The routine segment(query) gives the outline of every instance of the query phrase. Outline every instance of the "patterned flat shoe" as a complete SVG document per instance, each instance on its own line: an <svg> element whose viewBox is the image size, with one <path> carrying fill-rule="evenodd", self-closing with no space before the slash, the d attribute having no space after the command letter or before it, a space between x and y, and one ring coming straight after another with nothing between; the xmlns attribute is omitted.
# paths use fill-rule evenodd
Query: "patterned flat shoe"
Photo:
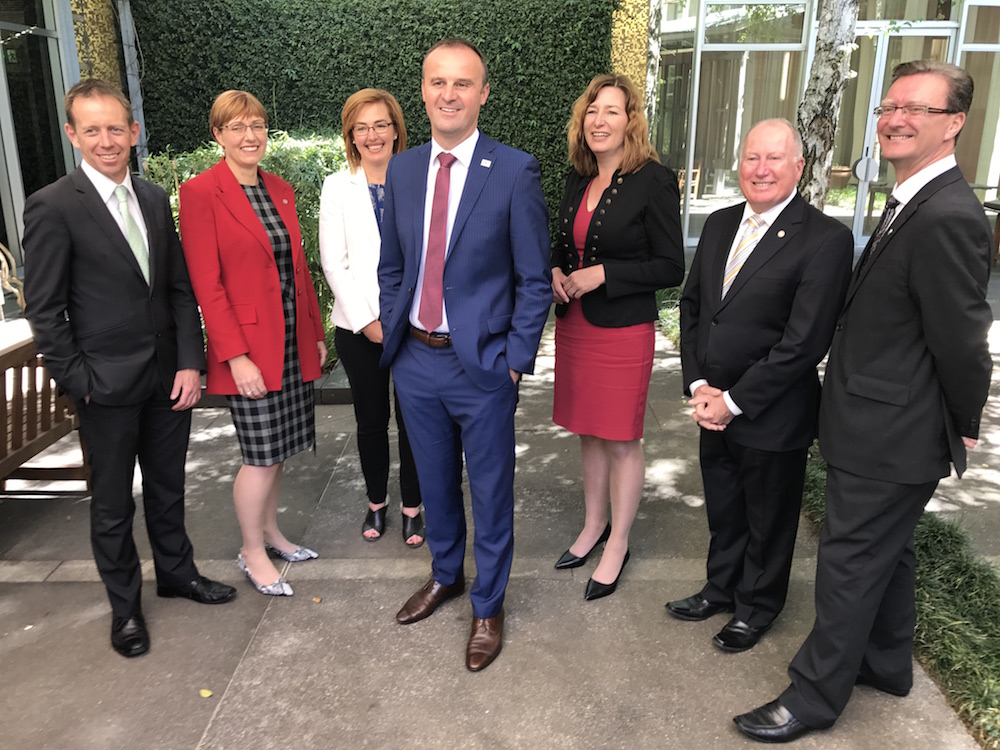
<svg viewBox="0 0 1000 750"><path fill-rule="evenodd" d="M259 593L269 596L292 596L294 592L292 588L283 577L279 577L275 582L267 585L262 585L253 578L249 570L241 553L238 553L237 562L239 568L246 576Z"/></svg>
<svg viewBox="0 0 1000 750"><path fill-rule="evenodd" d="M318 558L318 553L308 548L301 546L297 546L296 550L292 552L284 552L265 543L265 547L268 552L288 562L300 562L312 559Z"/></svg>

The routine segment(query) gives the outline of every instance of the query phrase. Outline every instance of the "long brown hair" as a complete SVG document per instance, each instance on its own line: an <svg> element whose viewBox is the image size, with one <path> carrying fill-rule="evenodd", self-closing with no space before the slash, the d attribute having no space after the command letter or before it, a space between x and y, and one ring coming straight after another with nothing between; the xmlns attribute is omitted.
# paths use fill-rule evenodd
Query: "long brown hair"
<svg viewBox="0 0 1000 750"><path fill-rule="evenodd" d="M623 91L625 98L625 108L628 119L625 135L624 152L620 169L622 174L633 173L650 161L659 162L658 154L649 142L648 125L643 109L640 95L633 83L626 76L619 74L602 74L593 78L587 88L574 104L568 128L569 160L580 175L593 176L599 173L596 158L586 142L583 124L587 109L594 101L602 88L613 86Z"/></svg>
<svg viewBox="0 0 1000 750"><path fill-rule="evenodd" d="M347 99L342 110L342 135L347 161L352 171L357 170L361 163L361 156L353 140L352 131L363 108L370 104L383 103L388 110L390 121L395 129L396 138L393 143L393 154L406 150L407 135L401 108L394 96L386 90L366 88L354 93Z"/></svg>

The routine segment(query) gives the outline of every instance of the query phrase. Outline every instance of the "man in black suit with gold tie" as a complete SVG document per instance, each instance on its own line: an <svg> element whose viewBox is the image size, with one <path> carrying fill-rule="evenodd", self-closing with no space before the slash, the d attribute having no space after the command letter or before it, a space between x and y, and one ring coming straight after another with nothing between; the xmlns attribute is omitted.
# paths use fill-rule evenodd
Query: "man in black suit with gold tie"
<svg viewBox="0 0 1000 750"><path fill-rule="evenodd" d="M953 149L972 102L973 82L964 69L933 61L914 61L896 66L891 85L879 109L877 130L883 156L893 164L897 181L880 224L854 272L836 328L826 372L820 418L820 449L828 464L826 492L827 515L821 534L816 576L816 619L812 630L788 668L791 684L778 699L733 719L744 734L763 742L787 742L836 722L857 683L896 696L906 696L913 682L912 653L915 619L913 531L940 478L949 475L952 463L960 477L966 465L966 449L975 446L993 369L986 338L993 318L985 298L992 236L981 205L958 168Z"/></svg>
<svg viewBox="0 0 1000 750"><path fill-rule="evenodd" d="M786 597L801 503L807 449L815 438L820 389L816 366L827 350L850 276L854 240L846 227L806 203L795 190L804 166L801 137L788 120L758 122L747 134L741 153L739 180L746 202L713 213L705 224L680 303L683 381L695 409L691 417L701 426L700 459L711 538L707 563L707 582L698 594L666 604L671 615L683 620L703 620L723 610L736 613L713 639L722 651L737 652L753 648L781 611Z"/></svg>
<svg viewBox="0 0 1000 750"><path fill-rule="evenodd" d="M158 187L129 175L128 160L140 133L127 98L113 85L93 79L79 82L65 95L66 134L84 158L80 168L28 197L24 213L25 285L26 315L49 372L76 407L91 469L91 537L95 560L112 606L111 643L123 657L139 656L149 650L149 636L142 613L140 564L132 533L134 510L132 486L136 458L141 466L145 520L152 548L159 597L182 597L209 604L223 603L235 597L235 588L206 579L198 573L184 523L184 474L192 407L200 397L200 372L205 365L199 316L165 192Z"/></svg>

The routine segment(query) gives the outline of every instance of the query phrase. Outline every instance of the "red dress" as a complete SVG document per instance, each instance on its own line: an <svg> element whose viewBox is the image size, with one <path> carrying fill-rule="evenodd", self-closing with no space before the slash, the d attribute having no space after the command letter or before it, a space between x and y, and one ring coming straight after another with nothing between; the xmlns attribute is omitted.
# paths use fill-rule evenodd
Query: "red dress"
<svg viewBox="0 0 1000 750"><path fill-rule="evenodd" d="M563 317L557 318L555 336L555 373L553 422L576 434L589 435L610 440L628 441L642 438L643 422L652 367L655 333L653 321L620 328L597 327L586 320L579 300L573 299ZM585 191L573 225L574 244L581 257L593 211L586 210L589 185Z"/></svg>

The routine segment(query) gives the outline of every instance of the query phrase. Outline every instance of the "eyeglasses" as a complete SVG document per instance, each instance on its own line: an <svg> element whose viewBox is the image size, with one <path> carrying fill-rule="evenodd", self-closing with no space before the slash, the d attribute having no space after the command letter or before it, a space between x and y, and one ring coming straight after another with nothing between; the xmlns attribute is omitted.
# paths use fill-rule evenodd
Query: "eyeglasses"
<svg viewBox="0 0 1000 750"><path fill-rule="evenodd" d="M923 116L927 114L956 114L957 110L935 108L924 105L907 105L899 106L886 104L873 109L873 114L878 117L891 117L897 110L901 111L904 116L913 117Z"/></svg>
<svg viewBox="0 0 1000 750"><path fill-rule="evenodd" d="M357 124L352 128L352 132L357 136L363 138L368 134L369 130L373 130L377 135L384 135L393 124L392 122L377 122L372 126L370 127L364 124Z"/></svg>
<svg viewBox="0 0 1000 750"><path fill-rule="evenodd" d="M267 125L259 122L248 125L242 122L239 122L228 125L221 126L220 129L228 129L235 135L243 135L248 129L252 130L254 134L261 135L266 135L268 131Z"/></svg>

